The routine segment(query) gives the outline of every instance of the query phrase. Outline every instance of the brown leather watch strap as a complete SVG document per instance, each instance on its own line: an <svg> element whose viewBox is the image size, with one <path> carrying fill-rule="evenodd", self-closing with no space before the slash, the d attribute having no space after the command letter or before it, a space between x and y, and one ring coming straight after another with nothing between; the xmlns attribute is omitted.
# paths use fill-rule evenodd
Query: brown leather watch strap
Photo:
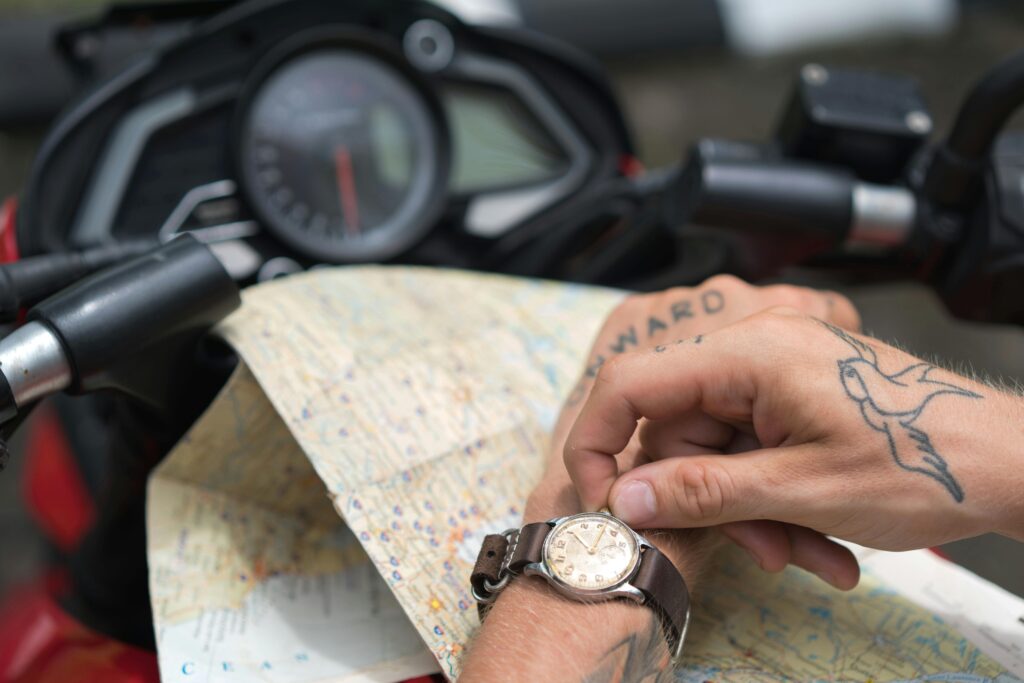
<svg viewBox="0 0 1024 683"><path fill-rule="evenodd" d="M661 619L670 648L671 654L675 655L686 628L690 606L689 594L684 579L671 561L656 548L650 546L644 550L640 566L631 583L645 595L646 603L657 611Z"/></svg>
<svg viewBox="0 0 1024 683"><path fill-rule="evenodd" d="M477 597L488 597L508 574L519 574L529 564L540 562L543 543L552 527L547 522L528 524L508 535L496 534L486 536L479 552L471 577L471 582Z"/></svg>
<svg viewBox="0 0 1024 683"><path fill-rule="evenodd" d="M509 552L508 569L514 573L521 573L528 564L537 563L541 561L542 550L544 542L551 530L551 525L546 522L526 524L519 532L510 539L512 545Z"/></svg>
<svg viewBox="0 0 1024 683"><path fill-rule="evenodd" d="M492 534L485 537L471 575L471 583L478 596L487 596L490 592L485 585L485 581L495 586L499 581L502 566L508 546L508 538L502 534Z"/></svg>
<svg viewBox="0 0 1024 683"><path fill-rule="evenodd" d="M471 575L471 582L482 620L490 605L511 577L520 574L528 565L541 562L543 545L552 528L549 522L526 524L522 529L486 536ZM682 576L669 559L658 550L645 544L639 568L630 583L643 593L645 603L656 611L662 623L672 656L676 656L685 633L690 605L688 590Z"/></svg>

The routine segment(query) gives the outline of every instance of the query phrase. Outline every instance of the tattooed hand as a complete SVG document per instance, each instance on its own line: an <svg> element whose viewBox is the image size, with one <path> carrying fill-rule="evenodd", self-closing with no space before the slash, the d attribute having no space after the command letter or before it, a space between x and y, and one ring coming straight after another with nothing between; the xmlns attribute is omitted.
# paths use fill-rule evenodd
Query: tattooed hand
<svg viewBox="0 0 1024 683"><path fill-rule="evenodd" d="M629 296L612 311L595 338L579 381L570 394L555 427L547 472L531 499L527 512L527 521L539 521L558 515L579 512L582 508L562 458L563 447L570 428L604 364L630 352L649 351L660 353L683 343L701 344L702 336L772 307L787 306L845 329L858 330L860 323L859 316L852 304L840 294L786 285L756 287L732 276L720 275L709 279L697 288L677 288L655 293ZM651 459L635 440L628 448L617 454L619 467L625 471Z"/></svg>
<svg viewBox="0 0 1024 683"><path fill-rule="evenodd" d="M585 605L564 599L540 579L526 577L514 580L497 601L469 651L460 680L658 681L672 679L667 648L659 620L650 609L617 601ZM524 522L536 522L583 510L561 456L565 439L603 364L645 350L667 356L677 347L700 344L702 336L772 306L787 305L851 330L860 325L856 311L843 296L787 286L753 287L733 277L718 276L695 288L680 288L654 294L630 296L614 310L596 337L578 386L572 392L555 429L547 471L527 503ZM702 530L647 533L648 538L670 557L686 578L691 590L699 590L700 574L718 540ZM651 461L636 439L616 457L623 471Z"/></svg>
<svg viewBox="0 0 1024 683"><path fill-rule="evenodd" d="M567 441L564 460L586 506L593 509L609 503L613 512L638 527L702 527L719 525L766 570L779 571L789 562L810 568L836 587L849 588L856 584L859 570L852 555L823 534L890 551L923 547L994 530L1024 540L1024 478L1019 449L1023 412L1021 399L935 367L894 348L792 310L773 310L704 336L701 343L623 355L604 365ZM632 469L616 461L633 440L655 461Z"/></svg>

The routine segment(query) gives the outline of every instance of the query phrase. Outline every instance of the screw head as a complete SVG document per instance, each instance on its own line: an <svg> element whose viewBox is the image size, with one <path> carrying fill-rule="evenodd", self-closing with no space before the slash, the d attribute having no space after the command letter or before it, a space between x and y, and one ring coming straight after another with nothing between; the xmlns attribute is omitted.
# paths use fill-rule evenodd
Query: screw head
<svg viewBox="0 0 1024 683"><path fill-rule="evenodd" d="M75 55L78 59L86 60L91 59L97 55L101 47L101 42L99 37L93 33L85 33L77 37L77 39L73 44L72 48Z"/></svg>
<svg viewBox="0 0 1024 683"><path fill-rule="evenodd" d="M405 33L403 40L403 47L407 56L414 65L424 71L431 72L438 72L448 67L455 55L456 48L454 39L450 31L441 23L432 19L421 19L410 26Z"/></svg>
<svg viewBox="0 0 1024 683"><path fill-rule="evenodd" d="M825 84L829 79L829 74L826 68L818 64L811 63L804 66L801 71L801 75L804 81L810 85L819 86Z"/></svg>
<svg viewBox="0 0 1024 683"><path fill-rule="evenodd" d="M928 134L932 129L933 123L931 118L927 113L916 110L908 113L904 119L907 126L911 131L920 134Z"/></svg>

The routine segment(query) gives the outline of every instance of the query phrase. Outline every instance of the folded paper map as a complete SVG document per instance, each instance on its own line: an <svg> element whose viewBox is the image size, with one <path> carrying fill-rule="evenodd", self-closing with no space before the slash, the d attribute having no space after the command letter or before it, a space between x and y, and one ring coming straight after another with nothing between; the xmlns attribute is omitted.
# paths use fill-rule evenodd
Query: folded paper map
<svg viewBox="0 0 1024 683"><path fill-rule="evenodd" d="M437 671L455 679L467 643L479 625L467 578L483 535L518 524L526 497L539 477L550 431L601 321L623 294L609 290L454 271L400 267L356 267L318 270L248 289L241 309L218 330L237 350L243 362L211 407L161 465L150 480L147 517L151 589L161 676L166 681L392 681ZM769 576L735 553L724 553L695 610L680 681L1020 681L1024 671L1024 623L1014 626L1020 601L964 572L957 585L982 585L996 627L985 631L965 614L980 600L964 599L947 609L899 589L890 566L875 574L867 554L862 585L842 594L795 569ZM910 554L936 571L933 584L947 576L941 560Z"/></svg>

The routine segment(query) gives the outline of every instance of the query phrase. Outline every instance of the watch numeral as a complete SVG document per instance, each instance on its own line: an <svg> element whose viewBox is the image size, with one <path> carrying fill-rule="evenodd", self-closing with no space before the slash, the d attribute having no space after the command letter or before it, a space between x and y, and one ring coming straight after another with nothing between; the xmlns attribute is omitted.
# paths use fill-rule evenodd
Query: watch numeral
<svg viewBox="0 0 1024 683"><path fill-rule="evenodd" d="M564 570L566 575L571 575L574 571L574 565L570 564L566 566L565 570Z"/></svg>
<svg viewBox="0 0 1024 683"><path fill-rule="evenodd" d="M566 556L565 555L561 555L561 556L556 557L555 562L563 562L566 560Z"/></svg>
<svg viewBox="0 0 1024 683"><path fill-rule="evenodd" d="M557 541L556 546L556 547L560 548L564 548L566 544L565 539L561 539Z"/></svg>
<svg viewBox="0 0 1024 683"><path fill-rule="evenodd" d="M588 529L589 529L589 524L587 523L581 523L581 528L585 530Z"/></svg>
<svg viewBox="0 0 1024 683"><path fill-rule="evenodd" d="M595 575L594 580L596 581L594 582L601 583L603 580L603 576L601 575Z"/></svg>
<svg viewBox="0 0 1024 683"><path fill-rule="evenodd" d="M585 583L587 580L587 575L585 574L580 574L577 580L581 582L581 583Z"/></svg>
<svg viewBox="0 0 1024 683"><path fill-rule="evenodd" d="M618 535L618 531L617 531L613 529L609 531L610 535L614 536L613 537Z"/></svg>

